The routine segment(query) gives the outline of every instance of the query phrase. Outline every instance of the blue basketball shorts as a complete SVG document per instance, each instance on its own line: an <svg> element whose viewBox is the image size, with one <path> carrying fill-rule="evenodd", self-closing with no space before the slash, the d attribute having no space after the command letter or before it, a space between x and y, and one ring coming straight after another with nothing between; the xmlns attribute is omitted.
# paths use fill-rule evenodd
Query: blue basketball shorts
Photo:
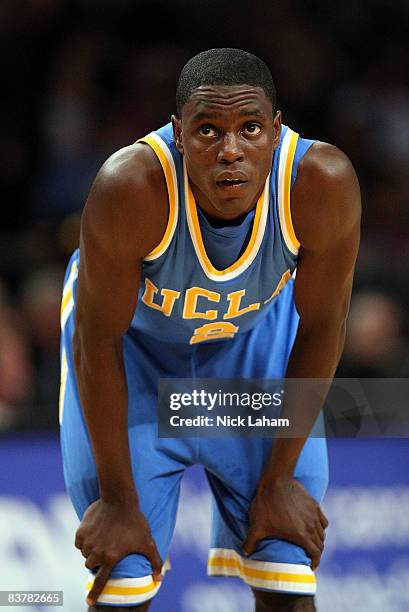
<svg viewBox="0 0 409 612"><path fill-rule="evenodd" d="M166 560L175 525L181 481L185 469L194 464L203 464L212 494L212 520L208 570L209 575L238 576L252 588L285 593L312 595L316 590L316 579L311 567L311 560L303 549L286 541L267 539L260 541L252 554L245 558L241 547L249 527L248 517L249 507L271 448L271 440L267 438L157 438L157 384L160 377L192 378L192 373L199 378L278 378L283 376L298 322L290 291L285 288L279 298L284 295L286 316L280 315L278 323L274 310L257 327L233 340L191 346L168 344L134 332L124 335L123 349L129 396L129 438L133 473L142 511L146 517L161 558ZM61 439L64 473L67 490L79 519L90 504L99 498L97 474L89 436L82 412L74 375L71 344L74 327L74 296L65 295L62 340L62 367L60 405ZM161 586L152 580L150 562L141 554L131 554L117 563L98 601L98 605L139 605L152 598ZM295 476L319 503L323 498L328 480L326 441L321 438L308 438L298 461ZM86 590L91 589L93 578L92 573ZM115 427L114 413L111 419Z"/></svg>

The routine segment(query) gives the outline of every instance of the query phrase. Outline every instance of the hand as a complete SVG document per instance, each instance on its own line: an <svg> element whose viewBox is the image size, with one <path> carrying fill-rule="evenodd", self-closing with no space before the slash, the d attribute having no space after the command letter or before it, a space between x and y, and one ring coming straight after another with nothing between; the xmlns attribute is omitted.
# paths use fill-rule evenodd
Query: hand
<svg viewBox="0 0 409 612"><path fill-rule="evenodd" d="M128 554L137 553L144 555L150 561L153 571L152 575L154 581L161 581L162 562L144 516L135 505L128 502L107 502L100 499L90 505L83 517L81 524L76 533L75 546L80 549L86 559L85 566L90 570L98 568L92 588L87 596L87 605L95 605L108 579L114 565Z"/></svg>
<svg viewBox="0 0 409 612"><path fill-rule="evenodd" d="M309 494L306 490L296 479L268 487L260 487L251 505L249 514L250 526L246 539L242 547L246 555L251 554L259 541L266 538L283 539L296 544L303 548L311 558L313 571L318 567L324 546L325 532L328 522L319 505Z"/></svg>

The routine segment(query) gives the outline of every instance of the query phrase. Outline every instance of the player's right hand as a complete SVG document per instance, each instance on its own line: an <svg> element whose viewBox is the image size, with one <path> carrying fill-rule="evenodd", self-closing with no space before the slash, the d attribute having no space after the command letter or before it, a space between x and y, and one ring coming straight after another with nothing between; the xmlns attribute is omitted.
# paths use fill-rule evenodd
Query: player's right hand
<svg viewBox="0 0 409 612"><path fill-rule="evenodd" d="M99 499L89 506L76 533L75 546L80 550L86 559L85 566L91 570L98 568L93 585L87 597L87 605L95 605L106 583L115 564L129 554L136 553L144 555L151 562L153 581L160 581L162 577L162 561L158 552L145 517L134 503L124 502L109 502Z"/></svg>

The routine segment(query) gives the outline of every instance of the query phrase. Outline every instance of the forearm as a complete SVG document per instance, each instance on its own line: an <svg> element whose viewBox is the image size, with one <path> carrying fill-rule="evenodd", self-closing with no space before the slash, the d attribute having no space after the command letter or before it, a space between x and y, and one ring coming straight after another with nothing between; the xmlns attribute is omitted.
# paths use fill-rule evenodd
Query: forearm
<svg viewBox="0 0 409 612"><path fill-rule="evenodd" d="M132 474L128 435L128 396L122 352L122 344L120 339L88 333L79 327L75 333L73 343L74 359L80 399L91 440L97 468L101 499L136 498L136 493Z"/></svg>
<svg viewBox="0 0 409 612"><path fill-rule="evenodd" d="M305 332L300 328L293 347L286 372L286 379L306 378L311 379L320 379L319 384L312 383L310 394L305 385L287 385L285 393L285 399L281 416L289 419L291 424L303 434L299 437L277 438L274 442L260 485L292 478L297 461L308 435L312 428L323 405L342 352L345 338L345 321L339 324L335 323L322 328Z"/></svg>

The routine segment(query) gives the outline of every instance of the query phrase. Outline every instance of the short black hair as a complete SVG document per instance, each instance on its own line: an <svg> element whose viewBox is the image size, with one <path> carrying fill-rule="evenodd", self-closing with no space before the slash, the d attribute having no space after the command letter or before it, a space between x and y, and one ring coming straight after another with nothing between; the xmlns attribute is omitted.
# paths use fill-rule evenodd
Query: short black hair
<svg viewBox="0 0 409 612"><path fill-rule="evenodd" d="M180 74L176 91L176 105L178 116L181 116L182 109L195 89L204 85L240 85L244 84L256 86L262 88L270 101L274 112L276 105L276 90L270 70L263 60L253 54L240 49L232 48L214 48L200 53L191 58L185 65Z"/></svg>

